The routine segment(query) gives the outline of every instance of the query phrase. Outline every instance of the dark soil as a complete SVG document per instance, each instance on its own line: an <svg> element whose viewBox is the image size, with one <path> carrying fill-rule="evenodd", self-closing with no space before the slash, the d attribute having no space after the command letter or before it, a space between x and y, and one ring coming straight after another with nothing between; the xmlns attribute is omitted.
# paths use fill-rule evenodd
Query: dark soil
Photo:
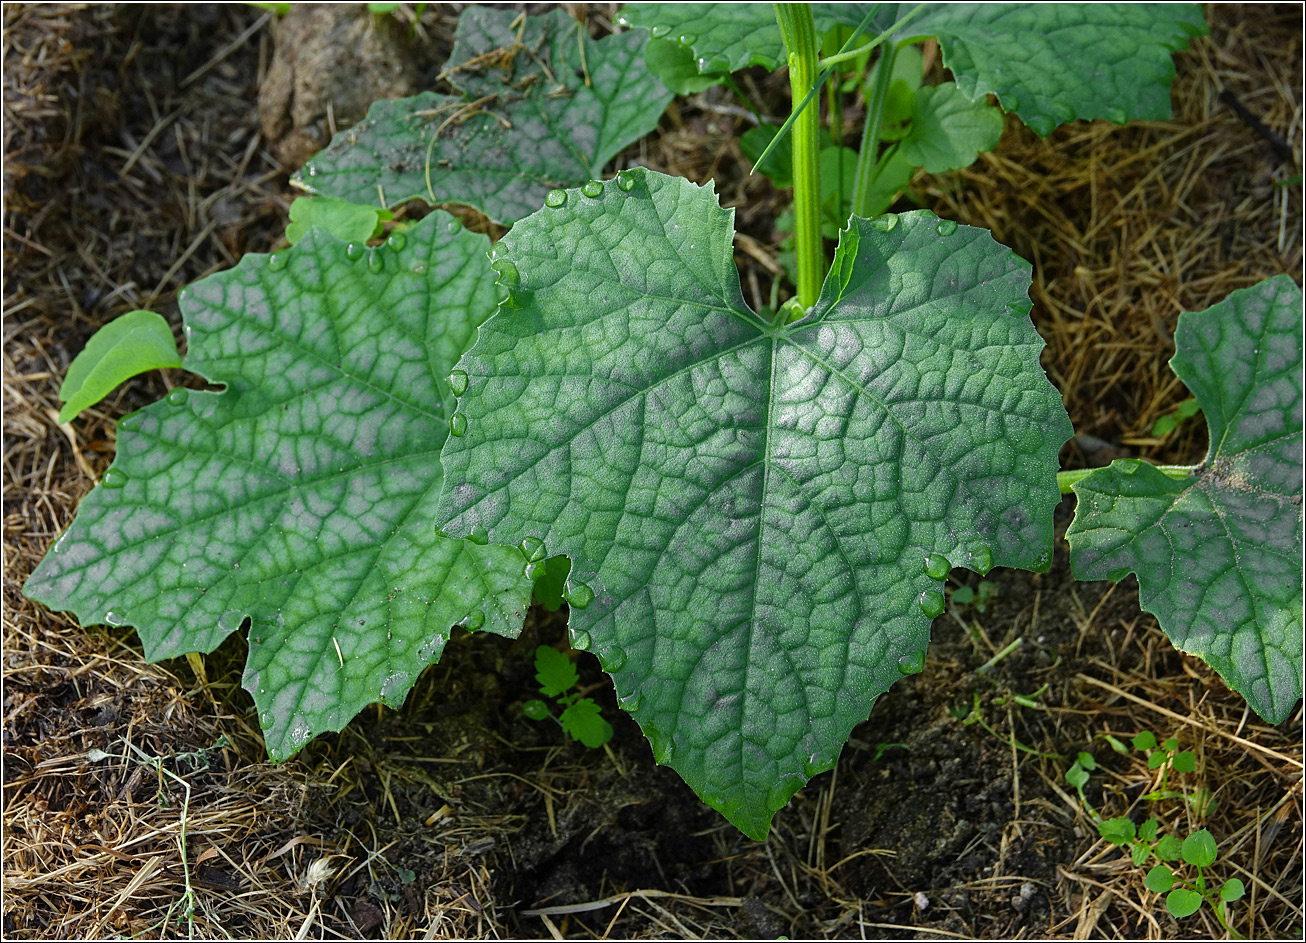
<svg viewBox="0 0 1306 943"><path fill-rule="evenodd" d="M173 832L150 825L164 781L144 766L87 764L86 750L112 750L125 737L157 756L209 748L221 733L232 745L185 764L195 822L191 847L206 936L434 936L791 938L1201 936L1219 931L1213 921L1177 925L1142 887L1141 873L1101 844L1063 775L1077 750L1092 750L1102 766L1085 792L1105 814L1142 814L1151 776L1136 757L1116 756L1099 736L1153 729L1199 752L1200 768L1184 785L1217 791L1221 806L1207 818L1158 807L1169 828L1211 827L1243 874L1264 881L1244 930L1285 937L1300 928L1300 711L1278 731L1262 726L1204 665L1175 651L1138 604L1135 584L1074 583L1062 542L1047 574L996 571L987 608L954 603L936 623L926 667L881 698L832 771L813 779L778 816L766 843L751 842L699 801L673 771L659 767L592 656L578 654L583 686L616 730L608 749L588 750L521 710L536 693L532 655L539 644L565 647L565 616L534 607L519 641L462 634L420 679L401 712L372 707L340 734L321 737L283 767L266 765L240 675L245 643L234 637L201 665L144 666L130 633L82 629L21 599L20 584L112 454L115 420L182 380L172 374L136 380L65 436L51 418L58 379L95 327L132 307L153 307L176 321L174 294L181 286L279 240L291 196L286 159L336 117L311 108L292 120L288 143L261 138L257 99L274 67L269 30L246 33L262 14L245 6L53 8L6 7L6 405L5 934L27 938L146 933L182 888ZM1076 265L1109 271L1117 249L1058 268L1046 259L1062 251L1043 227L1051 204L1066 220L1089 216L1089 187L1054 205L1020 182L1027 166L1050 178L1090 173L1117 129L1076 125L1050 151L1019 128L974 172L917 182L932 206L996 232L1037 261L1036 322L1050 339L1050 372L1066 392L1075 424L1095 437L1071 458L1100 464L1114 455L1201 451L1200 429L1161 443L1144 433L1176 397L1157 370L1183 296L1168 275L1161 287L1133 284L1149 323L1087 286L1082 324L1053 306ZM678 103L631 159L702 181L713 176L744 231L774 259L774 220L786 198L746 171L736 140L744 125L711 96ZM1186 276L1213 295L1301 262L1299 219L1275 252L1253 253L1236 241L1273 242L1267 223L1246 218L1271 185L1247 169L1275 164L1235 121L1225 164L1202 185L1233 208L1239 232ZM1263 38L1243 36L1246 13L1214 10L1211 45L1180 57L1180 88L1210 60L1252 76L1238 94L1257 108L1265 66L1242 51L1300 54L1300 19L1278 9L1257 19ZM427 42L410 72L428 80L451 35L454 14L432 8L420 20ZM1137 347L1106 390L1082 379L1086 357L1122 358L1111 331ZM741 251L746 297L768 297L774 270ZM783 82L749 72L748 91L782 108ZM167 862L141 895L124 891L151 854ZM1208 114L1136 131L1160 137L1215 121ZM72 865L104 846L119 850L83 873ZM315 860L330 864L321 882L309 880ZM1300 66L1284 95L1300 100ZM1074 507L1059 507L1062 532Z"/></svg>

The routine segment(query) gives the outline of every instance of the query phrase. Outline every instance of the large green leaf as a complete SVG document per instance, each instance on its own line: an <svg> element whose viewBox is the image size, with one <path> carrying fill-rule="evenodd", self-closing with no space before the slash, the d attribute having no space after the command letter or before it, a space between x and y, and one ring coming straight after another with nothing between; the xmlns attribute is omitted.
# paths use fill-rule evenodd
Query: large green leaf
<svg viewBox="0 0 1306 943"><path fill-rule="evenodd" d="M898 42L937 36L946 68L951 69L962 92L973 101L995 92L1004 110L1017 114L1033 131L1046 138L1058 125L1078 119L1105 118L1116 123L1144 119L1164 119L1170 116L1169 89L1175 73L1171 52L1186 47L1190 38L1207 32L1199 4L1082 3L995 4L927 3L894 37ZM709 4L627 4L621 21L690 46L701 71L734 70L757 64L773 69L784 63L783 46L771 4ZM917 4L813 4L813 11L820 33L837 23L854 26L875 7L869 32L880 32L912 13Z"/></svg>
<svg viewBox="0 0 1306 943"><path fill-rule="evenodd" d="M1076 578L1119 580L1132 571L1139 579L1141 607L1156 615L1162 629L1177 647L1206 661L1267 721L1282 722L1302 695L1303 650L1302 527L1302 292L1286 274L1234 293L1205 312L1180 314L1171 366L1196 397L1209 426L1211 447L1202 465L1186 480L1174 480L1138 460L1118 460L1072 485L1079 503L1068 535Z"/></svg>
<svg viewBox="0 0 1306 943"><path fill-rule="evenodd" d="M446 445L447 485L438 516L448 532L521 543L529 560L565 552L573 563L568 589L573 647L592 648L613 678L623 706L643 727L658 762L669 764L709 803L752 837L764 837L772 816L809 777L832 766L851 729L895 680L922 667L931 618L942 611L948 562L984 572L996 563L1042 569L1050 560L1057 451L1072 429L1038 363L1042 342L1027 318L1030 267L984 233L919 212L851 223L816 309L803 320L777 328L750 310L743 300L732 253L732 213L721 209L711 188L637 169L587 191L559 191L496 246L500 282L511 291L455 374L466 435Z"/></svg>
<svg viewBox="0 0 1306 943"><path fill-rule="evenodd" d="M165 399L121 420L117 459L24 587L28 596L90 622L135 625L151 660L212 649L249 619L249 655L243 683L256 700L271 757L286 757L318 732L339 729L370 701L399 705L421 669L438 658L454 623L515 636L531 591L518 552L437 536L433 515L442 477L438 453L448 434L453 398L444 377L496 301L484 236L458 230L456 220L438 211L383 248L349 247L316 230L276 256L246 255L235 269L203 279L183 292L181 306L190 347L183 366L226 389L221 392L175 390Z"/></svg>
<svg viewBox="0 0 1306 943"><path fill-rule="evenodd" d="M577 185L601 175L604 166L622 149L652 130L673 96L645 65L646 34L632 32L593 41L582 25L561 10L522 20L517 10L473 4L459 16L455 46L444 73L462 95L447 96L429 92L414 97L374 103L364 121L340 134L296 175L295 181L310 192L389 208L412 199L473 206L498 222L509 224L539 208L546 193L554 186Z"/></svg>

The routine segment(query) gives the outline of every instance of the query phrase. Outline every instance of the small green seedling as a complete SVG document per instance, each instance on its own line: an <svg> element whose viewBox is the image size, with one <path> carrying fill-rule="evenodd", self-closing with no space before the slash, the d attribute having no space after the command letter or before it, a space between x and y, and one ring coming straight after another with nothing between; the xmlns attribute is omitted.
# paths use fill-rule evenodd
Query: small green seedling
<svg viewBox="0 0 1306 943"><path fill-rule="evenodd" d="M951 592L951 598L954 603L961 605L972 605L978 613L984 613L988 606L997 595L997 585L991 581L985 580L980 580L975 588L963 585L958 587Z"/></svg>
<svg viewBox="0 0 1306 943"><path fill-rule="evenodd" d="M1166 436L1180 425L1185 420L1201 413L1201 408L1196 399L1191 397L1180 402L1173 411L1163 415L1156 420L1152 429L1152 435L1158 437Z"/></svg>
<svg viewBox="0 0 1306 943"><path fill-rule="evenodd" d="M578 684L579 677L574 665L568 656L549 646L539 646L536 651L535 665L541 693L552 697L563 709L557 720L563 730L576 740L591 748L601 747L609 742L613 734L613 728L601 715L601 709L594 700L581 696L579 692L566 693ZM553 716L545 701L533 699L523 703L523 714L534 720L543 720Z"/></svg>
<svg viewBox="0 0 1306 943"><path fill-rule="evenodd" d="M1166 909L1177 918L1191 916L1205 900L1212 908L1221 924L1230 935L1240 939L1228 922L1227 905L1243 896L1244 884L1235 877L1216 887L1207 880L1205 870L1216 863L1218 856L1216 841L1208 830L1202 829L1182 837L1161 831L1161 819L1153 816L1138 824L1128 816L1103 818L1086 799L1084 790L1097 766L1094 756L1083 750L1063 777L1075 789L1089 817L1104 840L1127 851L1134 866L1141 867L1154 858L1156 862L1146 875L1144 883L1153 892L1166 894ZM1197 769L1192 752L1180 750L1177 738L1168 738L1160 745L1152 733L1144 731L1132 739L1133 750L1145 755L1149 771L1160 770L1163 778L1170 771L1189 773ZM1143 797L1151 801L1184 796L1182 792L1169 791L1162 788ZM1197 871L1191 879L1179 878L1174 869L1179 861L1192 867ZM1129 750L1118 738L1104 735L1116 752L1128 754ZM1197 790L1199 794L1210 795L1207 790Z"/></svg>

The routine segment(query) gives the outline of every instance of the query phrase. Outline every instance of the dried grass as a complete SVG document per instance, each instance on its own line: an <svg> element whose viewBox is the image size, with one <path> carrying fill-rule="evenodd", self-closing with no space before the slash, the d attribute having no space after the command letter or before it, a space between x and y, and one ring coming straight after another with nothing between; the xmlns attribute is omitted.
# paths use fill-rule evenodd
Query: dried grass
<svg viewBox="0 0 1306 943"><path fill-rule="evenodd" d="M1196 818L1182 802L1162 811L1173 828L1208 827L1221 838L1222 860L1249 885L1236 927L1250 938L1292 937L1302 926L1301 711L1278 730L1264 726L1203 665L1175 654L1128 586L1043 587L1012 624L972 619L978 652L987 658L1022 631L1032 637L1057 598L1081 642L1042 675L1052 685L1040 712L982 701L994 733L957 727L1010 767L1013 814L990 846L988 871L953 887L920 887L901 875L892 849L850 844L845 819L865 787L868 745L855 738L839 769L800 792L764 844L745 842L719 820L686 836L712 849L699 877L663 867L659 886L624 886L609 879L528 901L511 899L517 860L538 860L528 843L556 839L558 854L581 854L597 829L620 829L621 811L602 804L637 778L655 778L645 750L596 755L478 746L477 734L438 746L391 732L388 714L370 715L279 768L266 765L239 680L244 651L238 639L201 661L146 665L131 634L80 627L23 599L18 588L112 455L115 417L162 394L175 376L139 379L68 429L55 425L57 380L95 326L131 307L156 307L175 319L174 290L278 239L286 205L286 176L261 144L252 102L271 50L257 10L5 5L4 636L4 935L13 937L454 938L513 936L620 938L894 937L908 927L921 938L1220 936L1212 922L1174 924L1134 870L1110 855L1063 782L1064 762L1017 751L1014 737L1046 753L1144 729L1180 736L1200 761L1194 782L1220 799L1212 815ZM1165 369L1176 317L1270 274L1301 271L1300 189L1274 186L1295 172L1218 100L1225 87L1301 153L1301 9L1210 7L1213 36L1180 57L1173 120L1123 128L1081 122L1041 142L1013 122L1000 149L965 172L920 181L941 214L986 227L1035 263L1035 318L1050 347L1045 361L1082 435L1067 464L1096 463L1125 451L1166 460L1195 460L1205 446L1196 421L1160 442L1149 436L1152 422L1185 395ZM717 183L727 205L739 205L745 293L766 304L775 270L772 221L784 198L739 170L741 120L722 98L681 105L625 158ZM1155 778L1135 758L1105 767L1094 796L1103 812L1126 815ZM1054 880L1029 873L1016 849L1070 835L1079 842ZM461 679L427 673L404 714L430 719ZM1051 919L1031 925L1015 908L1026 884L1049 901ZM965 663L934 663L940 683L966 689L976 677ZM766 102L783 93L783 83L748 74L749 93ZM468 639L446 658L497 650ZM861 892L855 873L880 874L874 893Z"/></svg>

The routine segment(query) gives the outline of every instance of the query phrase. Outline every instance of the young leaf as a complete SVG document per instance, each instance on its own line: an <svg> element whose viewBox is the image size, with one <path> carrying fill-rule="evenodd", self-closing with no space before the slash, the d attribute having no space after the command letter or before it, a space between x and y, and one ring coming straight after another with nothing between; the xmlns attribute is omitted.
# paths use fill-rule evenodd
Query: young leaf
<svg viewBox="0 0 1306 943"><path fill-rule="evenodd" d="M1151 850L1149 846L1141 841L1131 844L1130 849L1131 861L1137 867L1141 866L1147 861L1151 854Z"/></svg>
<svg viewBox="0 0 1306 943"><path fill-rule="evenodd" d="M454 534L484 527L495 540L527 542L572 558L572 579L593 591L587 606L571 606L573 646L595 648L614 678L617 692L651 741L657 762L671 765L710 803L751 837L763 838L773 815L808 778L832 766L851 729L895 680L921 669L931 619L942 611L947 563L985 572L995 564L1044 569L1050 561L1056 452L1072 429L1037 360L1043 344L1027 318L1030 266L980 231L921 212L850 224L816 308L801 321L776 327L746 307L732 253L732 213L721 209L711 188L636 169L594 190L558 192L496 246L500 278L511 294L465 358L467 433L443 454L449 476L439 519Z"/></svg>
<svg viewBox="0 0 1306 943"><path fill-rule="evenodd" d="M529 718L535 720L542 720L548 717L550 712L547 705L543 701L536 699L532 699L523 703L523 713Z"/></svg>
<svg viewBox="0 0 1306 943"><path fill-rule="evenodd" d="M1208 867L1214 864L1217 859L1218 853L1217 845L1213 837L1208 830L1203 829L1189 835L1182 843L1181 854L1185 862L1196 867Z"/></svg>
<svg viewBox="0 0 1306 943"><path fill-rule="evenodd" d="M1064 777L1068 784L1077 789L1082 789L1088 782L1090 778L1088 771L1081 763L1077 761L1065 772Z"/></svg>
<svg viewBox="0 0 1306 943"><path fill-rule="evenodd" d="M1170 87L1175 74L1171 53L1186 48L1190 39L1208 32L1199 4L985 4L931 3L895 34L894 41L938 37L944 65L953 72L961 92L972 101L982 101L989 92L996 93L1004 110L1015 113L1036 133L1046 138L1058 125L1078 119L1104 118L1120 124L1132 120L1160 120L1170 117ZM733 71L755 64L774 69L783 63L783 45L770 4L706 4L627 4L621 15L622 24L641 27L690 47L701 71ZM857 26L871 4L813 4L813 14L819 32L838 24ZM873 35L889 28L913 7L905 4L881 4L866 30Z"/></svg>
<svg viewBox="0 0 1306 943"><path fill-rule="evenodd" d="M1239 879L1235 878L1231 878L1220 888L1219 895L1220 899L1227 903L1235 901L1241 898L1245 893L1245 884Z"/></svg>
<svg viewBox="0 0 1306 943"><path fill-rule="evenodd" d="M1168 834L1161 836L1153 851L1161 861L1178 861L1182 855L1182 842L1175 836Z"/></svg>
<svg viewBox="0 0 1306 943"><path fill-rule="evenodd" d="M71 363L59 391L59 398L63 403L58 416L58 423L70 422L83 410L100 401L119 385L132 377L151 370L167 367L180 367L182 363L170 327L160 315L145 310L135 310L119 317L100 328Z"/></svg>
<svg viewBox="0 0 1306 943"><path fill-rule="evenodd" d="M1158 864L1150 870L1144 879L1145 886L1154 893L1165 893L1171 890L1175 881L1174 873L1165 864Z"/></svg>
<svg viewBox="0 0 1306 943"><path fill-rule="evenodd" d="M610 741L613 734L613 727L602 717L599 705L591 699L584 698L566 707L559 719L562 727L572 737L590 748L598 748Z"/></svg>
<svg viewBox="0 0 1306 943"><path fill-rule="evenodd" d="M1104 820L1098 823L1098 831L1102 838L1115 845L1121 845L1126 844L1134 840L1136 832L1134 823L1127 817L1117 817Z"/></svg>
<svg viewBox="0 0 1306 943"><path fill-rule="evenodd" d="M1155 749L1159 746L1154 734L1150 731L1142 731L1130 740L1135 750L1146 751Z"/></svg>
<svg viewBox="0 0 1306 943"><path fill-rule="evenodd" d="M1166 898L1166 906L1171 915L1177 918L1184 918L1190 916L1200 908L1203 899L1201 894L1193 890L1182 888L1178 888L1169 892Z"/></svg>
<svg viewBox="0 0 1306 943"><path fill-rule="evenodd" d="M1159 821L1155 818L1148 818L1143 824L1138 827L1138 838L1145 842L1151 842L1155 841L1158 833L1159 825Z"/></svg>
<svg viewBox="0 0 1306 943"><path fill-rule="evenodd" d="M574 665L568 656L549 646L538 646L535 658L536 678L540 685L541 692L550 696L557 697L564 694L578 683L579 676Z"/></svg>
<svg viewBox="0 0 1306 943"><path fill-rule="evenodd" d="M1176 353L1170 363L1201 405L1210 431L1210 449L1200 469L1187 479L1175 480L1139 460L1118 460L1073 484L1079 503L1067 534L1076 578L1119 580L1132 571L1139 579L1141 607L1156 615L1163 631L1179 649L1202 658L1265 719L1279 724L1302 696L1302 380L1301 291L1286 274L1237 291L1205 312L1181 314L1175 335Z"/></svg>
<svg viewBox="0 0 1306 943"><path fill-rule="evenodd" d="M455 46L444 73L462 94L459 98L428 92L410 98L374 103L363 122L341 133L296 175L295 182L310 192L388 208L415 198L431 204L456 203L475 207L497 222L510 224L538 208L552 186L579 184L602 173L604 165L629 144L651 131L673 96L645 66L645 33L626 33L593 41L580 23L561 10L525 19L519 31L512 26L519 12L490 5L472 5L459 16Z"/></svg>
<svg viewBox="0 0 1306 943"><path fill-rule="evenodd" d="M1195 756L1189 751L1181 751L1174 754L1171 764L1173 769L1177 772L1186 773L1194 772L1196 768Z"/></svg>
<svg viewBox="0 0 1306 943"><path fill-rule="evenodd" d="M120 422L119 453L100 486L83 500L73 525L45 557L25 586L25 593L55 609L74 611L83 623L134 624L151 660L213 650L248 619L250 648L243 682L258 706L270 757L284 759L318 732L341 729L363 705L379 700L397 707L422 669L438 657L455 623L515 637L531 590L519 551L440 537L434 529L434 502L443 481L438 453L448 433L454 402L445 376L497 299L485 254L489 242L437 211L385 247L363 251L316 231L276 256L249 254L232 270L205 278L184 291L180 303L190 342L185 368L227 388L222 392L179 391Z"/></svg>
<svg viewBox="0 0 1306 943"><path fill-rule="evenodd" d="M954 82L921 89L915 93L912 122L900 146L900 154L911 165L924 168L928 173L941 173L970 166L981 152L993 150L1000 141L1003 131L1003 119L1000 111L982 101L974 102L963 96Z"/></svg>
<svg viewBox="0 0 1306 943"><path fill-rule="evenodd" d="M299 197L292 202L289 209L290 222L286 229L286 239L292 244L298 242L309 230L314 228L322 230L345 242L363 243L383 232L382 222L393 219L393 213L373 206L362 205L330 197Z"/></svg>

